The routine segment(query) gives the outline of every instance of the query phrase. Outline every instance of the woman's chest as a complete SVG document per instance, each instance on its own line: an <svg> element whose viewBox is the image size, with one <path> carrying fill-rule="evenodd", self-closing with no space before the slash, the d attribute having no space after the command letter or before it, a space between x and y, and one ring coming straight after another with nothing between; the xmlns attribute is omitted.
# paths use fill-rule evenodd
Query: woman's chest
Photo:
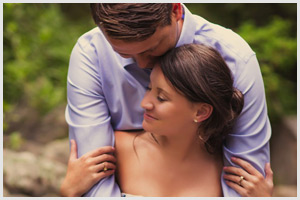
<svg viewBox="0 0 300 200"><path fill-rule="evenodd" d="M155 159L141 160L128 159L127 162L119 163L118 170L118 176L119 182L122 192L144 196L221 196L222 194L220 180L220 170L216 167L211 167L207 169L201 168L199 164L195 163L190 164L182 163L177 163L159 162Z"/></svg>

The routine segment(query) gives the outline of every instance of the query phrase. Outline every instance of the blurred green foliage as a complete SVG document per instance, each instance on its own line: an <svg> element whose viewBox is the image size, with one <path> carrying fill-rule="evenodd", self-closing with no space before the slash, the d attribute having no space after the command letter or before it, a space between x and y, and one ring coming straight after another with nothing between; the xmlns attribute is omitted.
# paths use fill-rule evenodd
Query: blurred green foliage
<svg viewBox="0 0 300 200"><path fill-rule="evenodd" d="M291 23L287 20L275 17L269 24L263 27L258 27L252 22L245 22L239 29L239 33L249 44L255 51L259 61L265 86L268 108L269 117L274 121L278 121L283 114L296 114L297 102L297 47L297 39L291 35Z"/></svg>
<svg viewBox="0 0 300 200"><path fill-rule="evenodd" d="M198 4L192 3L188 3L184 5L186 5L192 13L198 14L200 16L211 22L230 28L234 30L241 26L244 22L250 19L254 22L256 26L260 27L268 25L273 19L275 15L287 20L293 24L293 28L291 32L295 37L297 33L297 3L234 3L204 3Z"/></svg>
<svg viewBox="0 0 300 200"><path fill-rule="evenodd" d="M9 138L9 142L8 146L10 149L17 150L21 147L22 143L24 142L22 137L20 133L18 132L14 132L10 134Z"/></svg>
<svg viewBox="0 0 300 200"><path fill-rule="evenodd" d="M3 33L4 51L3 58L4 66L3 70L4 92L3 106L4 116L19 104L30 107L39 111L41 115L46 114L58 105L66 103L66 80L70 53L76 41L81 35L95 26L90 15L88 4L12 4L4 3L3 8ZM296 105L297 59L296 55L297 49L296 35L297 25L297 4L185 4L191 11L213 22L232 29L241 35L250 45L257 54L260 64L265 84L270 120L280 119L281 114L296 114ZM4 119L4 127L6 130L9 125Z"/></svg>
<svg viewBox="0 0 300 200"><path fill-rule="evenodd" d="M68 61L72 48L79 36L94 26L91 20L81 21L77 19L75 20L68 19L63 13L61 4L10 4L6 3L3 8L4 30L4 53L3 57L4 65L4 113L12 109L15 104L22 102L26 105L38 110L41 114L45 114L59 104L66 101L66 79L68 67Z"/></svg>

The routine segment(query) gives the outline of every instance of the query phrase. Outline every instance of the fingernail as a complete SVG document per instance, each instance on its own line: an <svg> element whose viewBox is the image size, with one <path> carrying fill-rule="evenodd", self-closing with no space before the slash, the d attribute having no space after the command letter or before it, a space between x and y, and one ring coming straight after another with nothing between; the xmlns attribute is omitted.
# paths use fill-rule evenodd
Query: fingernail
<svg viewBox="0 0 300 200"><path fill-rule="evenodd" d="M235 157L231 157L232 160L237 160L237 158Z"/></svg>
<svg viewBox="0 0 300 200"><path fill-rule="evenodd" d="M222 168L225 170L228 168L225 166Z"/></svg>

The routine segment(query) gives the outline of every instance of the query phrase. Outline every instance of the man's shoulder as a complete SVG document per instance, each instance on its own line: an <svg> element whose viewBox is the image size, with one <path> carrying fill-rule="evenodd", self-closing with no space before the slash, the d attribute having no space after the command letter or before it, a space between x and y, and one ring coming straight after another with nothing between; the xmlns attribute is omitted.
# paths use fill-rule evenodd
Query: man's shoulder
<svg viewBox="0 0 300 200"><path fill-rule="evenodd" d="M97 27L94 28L80 36L77 41L77 45L81 47L79 48L85 49L91 47L103 47L107 45L108 45L108 43L105 38L103 34L99 28ZM97 45L98 43L102 43L102 45Z"/></svg>
<svg viewBox="0 0 300 200"><path fill-rule="evenodd" d="M99 61L100 55L106 54L115 55L115 53L112 49L109 43L101 31L98 27L95 27L87 32L80 36L77 41L73 48L72 53L73 57L81 56L80 57L80 58L89 60L89 61L95 65L99 66L101 65L97 64Z"/></svg>
<svg viewBox="0 0 300 200"><path fill-rule="evenodd" d="M238 34L229 28L224 27L220 25L210 22L199 16L194 15L194 19L196 20L198 25L197 30L195 34L195 43L203 43L216 48L223 55L229 56L230 55L236 57L234 58L242 61L247 62L249 58L255 54L247 42Z"/></svg>

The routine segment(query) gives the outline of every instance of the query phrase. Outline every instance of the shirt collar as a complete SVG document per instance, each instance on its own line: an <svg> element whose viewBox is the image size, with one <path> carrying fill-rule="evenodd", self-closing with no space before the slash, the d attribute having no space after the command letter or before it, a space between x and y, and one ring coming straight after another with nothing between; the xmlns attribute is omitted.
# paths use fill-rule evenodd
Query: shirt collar
<svg viewBox="0 0 300 200"><path fill-rule="evenodd" d="M184 17L183 25L182 27L181 34L177 43L176 46L177 47L181 46L185 44L189 44L193 43L194 37L196 30L197 25L195 20L194 19L193 15L187 8L183 3L182 6L183 4L184 14L185 12Z"/></svg>
<svg viewBox="0 0 300 200"><path fill-rule="evenodd" d="M123 67L125 67L129 65L133 64L136 62L131 58L124 58L119 55L120 57L121 65L122 63Z"/></svg>

